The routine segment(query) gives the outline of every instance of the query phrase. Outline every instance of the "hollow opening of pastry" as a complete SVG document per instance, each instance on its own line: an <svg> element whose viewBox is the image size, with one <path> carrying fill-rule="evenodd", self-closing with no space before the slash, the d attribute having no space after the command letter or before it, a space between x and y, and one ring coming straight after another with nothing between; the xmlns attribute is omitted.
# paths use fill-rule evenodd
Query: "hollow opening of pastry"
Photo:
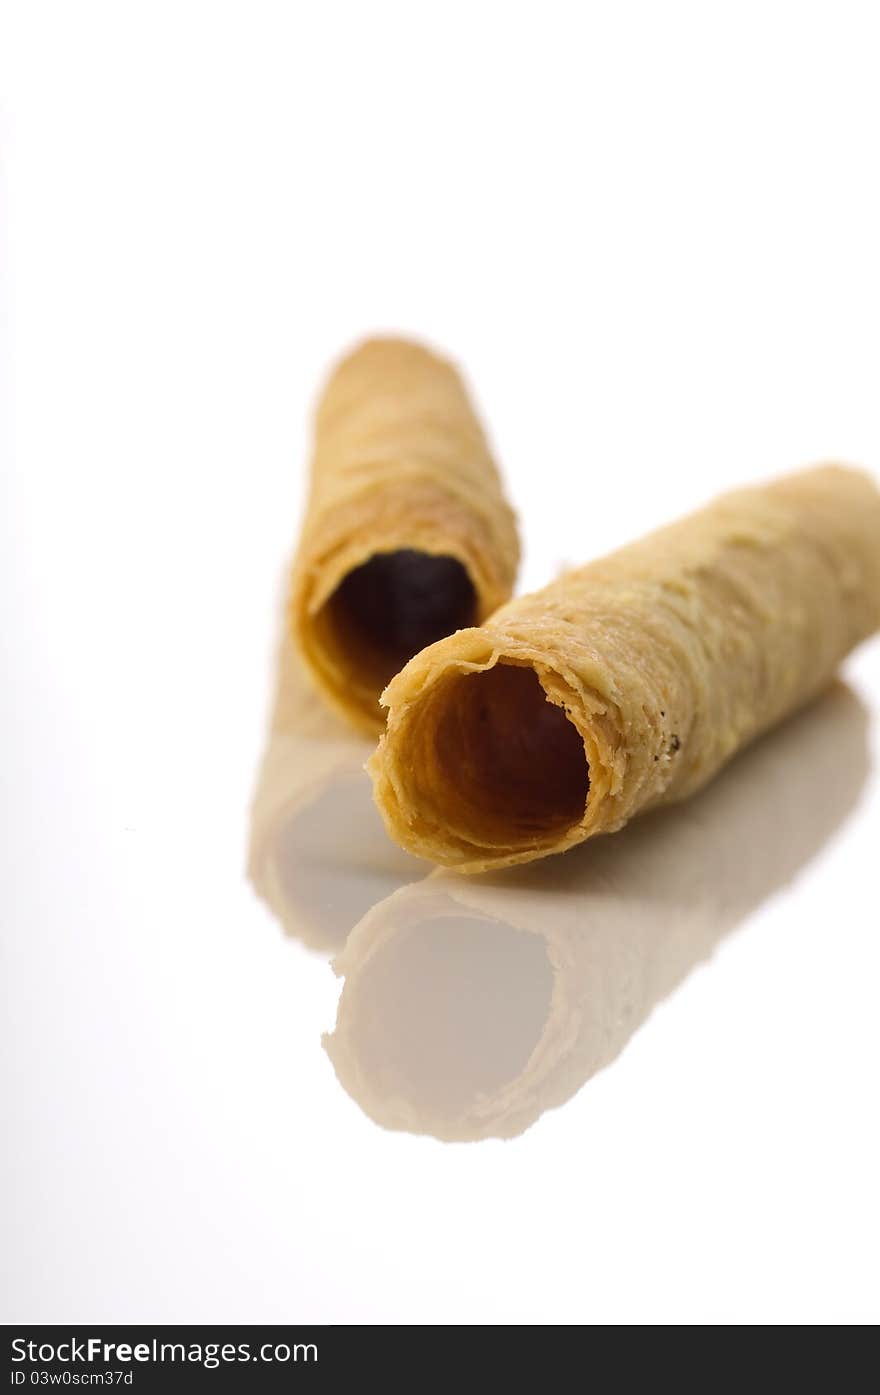
<svg viewBox="0 0 880 1395"><path fill-rule="evenodd" d="M456 672L441 684L424 717L428 724L415 748L422 756L419 779L424 781L423 792L434 814L475 844L524 845L559 834L581 821L590 787L589 767L582 738L562 707L550 701L534 669L502 661L482 672Z"/></svg>
<svg viewBox="0 0 880 1395"><path fill-rule="evenodd" d="M426 1123L432 1118L452 1118L506 1086L523 1072L543 1032L550 1013L554 976L543 937L461 910L403 926L371 958L361 973L346 983L341 1009L350 1012L350 1045L357 1059L358 1075L391 1096L404 1099Z"/></svg>
<svg viewBox="0 0 880 1395"><path fill-rule="evenodd" d="M436 555L412 549L376 554L348 573L324 607L322 626L347 659L344 668L356 670L378 694L413 655L442 637L476 623L477 599L474 585L463 563L449 555Z"/></svg>

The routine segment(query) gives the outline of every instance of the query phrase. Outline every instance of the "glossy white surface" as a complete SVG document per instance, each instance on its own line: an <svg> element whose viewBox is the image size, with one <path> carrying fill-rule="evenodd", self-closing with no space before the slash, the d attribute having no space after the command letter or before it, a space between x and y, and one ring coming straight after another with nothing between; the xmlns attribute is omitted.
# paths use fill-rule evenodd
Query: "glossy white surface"
<svg viewBox="0 0 880 1395"><path fill-rule="evenodd" d="M289 789L274 894L289 934L245 880L250 804L266 736L281 578L295 536L311 400L330 358L358 334L385 327L423 335L462 359L527 533L523 586L666 520L728 486L826 456L880 466L880 210L875 177L880 103L872 6L746 6L724 19L705 6L388 6L12 5L4 45L14 399L3 567L3 1103L4 1319L9 1321L852 1322L878 1319L877 1023L880 643L854 657L840 689L734 765L698 803L493 886L436 879L384 842L347 736L282 752ZM337 944L368 913L383 927L403 925L402 956L358 1001L378 1010L361 1043L355 1094L387 1122L463 1132L462 1114L516 1137L452 1144L378 1126L338 1082L321 1037L334 1029L340 984L309 940ZM562 984L579 1031L545 1050L524 1104L498 1093L539 1039L548 995ZM543 956L553 940L564 967L548 978Z"/></svg>

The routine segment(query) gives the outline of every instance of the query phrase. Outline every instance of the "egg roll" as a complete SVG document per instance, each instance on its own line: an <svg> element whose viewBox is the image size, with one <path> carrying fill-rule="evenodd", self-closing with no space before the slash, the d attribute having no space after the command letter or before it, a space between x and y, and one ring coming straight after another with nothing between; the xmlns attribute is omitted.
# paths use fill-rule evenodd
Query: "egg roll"
<svg viewBox="0 0 880 1395"><path fill-rule="evenodd" d="M432 642L460 628L478 625L511 595L520 555L515 517L504 496L499 473L461 377L452 364L418 344L391 338L365 341L336 367L317 407L309 497L293 573L290 603L290 628L311 675L328 701L363 732L376 735L384 724L378 698L387 683L409 658Z"/></svg>
<svg viewBox="0 0 880 1395"><path fill-rule="evenodd" d="M880 492L868 474L832 464L785 476L765 486L736 490L693 515L501 607L483 626L464 629L420 651L392 680L381 699L388 709L386 732L369 764L376 801L391 834L407 851L471 874L559 853L596 834L614 832L644 810L688 798L743 747L826 686L845 655L880 626Z"/></svg>

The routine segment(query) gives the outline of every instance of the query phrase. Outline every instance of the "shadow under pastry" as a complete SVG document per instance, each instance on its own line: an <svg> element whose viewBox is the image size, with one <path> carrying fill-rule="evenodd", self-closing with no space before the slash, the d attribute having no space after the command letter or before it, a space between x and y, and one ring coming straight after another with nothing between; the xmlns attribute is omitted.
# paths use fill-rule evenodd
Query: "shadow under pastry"
<svg viewBox="0 0 880 1395"><path fill-rule="evenodd" d="M690 802L646 816L616 835L594 840L560 858L489 876L463 878L442 870L398 890L366 912L333 965L344 978L335 1031L323 1039L340 1082L368 1115L385 1127L459 1141L519 1135L547 1109L561 1105L618 1055L648 1014L754 909L790 882L838 829L858 800L868 768L866 711L854 692L839 682L818 701L738 758L712 785Z"/></svg>

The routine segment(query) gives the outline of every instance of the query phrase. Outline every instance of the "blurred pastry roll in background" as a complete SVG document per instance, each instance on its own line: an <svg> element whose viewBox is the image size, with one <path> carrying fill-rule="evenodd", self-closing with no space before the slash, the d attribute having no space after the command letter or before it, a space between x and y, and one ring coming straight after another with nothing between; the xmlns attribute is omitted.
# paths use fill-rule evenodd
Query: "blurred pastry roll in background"
<svg viewBox="0 0 880 1395"><path fill-rule="evenodd" d="M460 628L478 625L512 594L520 550L514 515L504 496L498 472L460 376L450 363L415 343L390 338L365 341L336 367L318 404L308 505L294 568L290 612L293 635L314 680L331 704L366 732L380 732L384 718L378 699L388 681L419 650Z"/></svg>

